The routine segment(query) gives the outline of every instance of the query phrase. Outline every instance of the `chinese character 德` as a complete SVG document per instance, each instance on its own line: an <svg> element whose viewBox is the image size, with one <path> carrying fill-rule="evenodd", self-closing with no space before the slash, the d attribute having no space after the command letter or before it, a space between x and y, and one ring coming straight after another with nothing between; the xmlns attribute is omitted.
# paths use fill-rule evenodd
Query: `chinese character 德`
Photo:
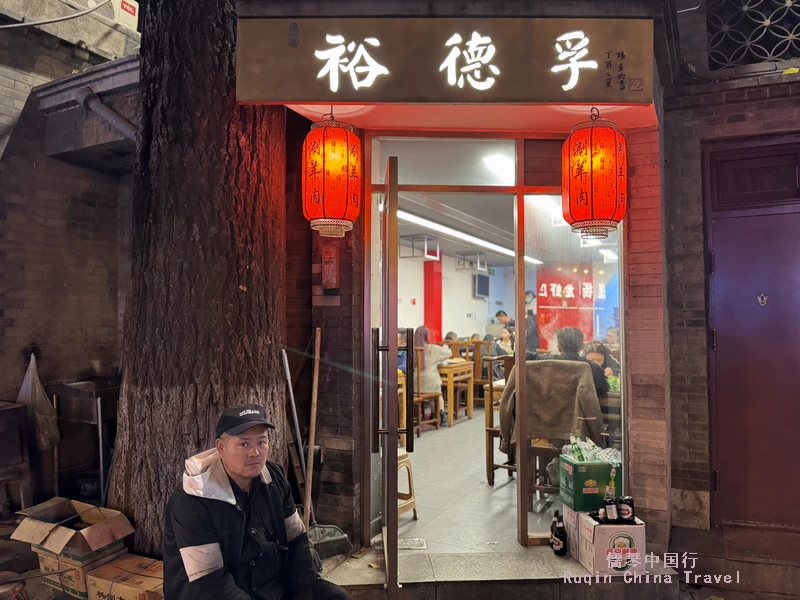
<svg viewBox="0 0 800 600"><path fill-rule="evenodd" d="M388 69L373 59L366 49L364 43L375 47L381 46L379 40L375 38L365 38L363 43L358 45L352 41L346 45L344 37L340 35L326 35L326 41L331 44L338 44L331 49L314 51L316 58L328 61L318 74L317 79L329 75L329 87L332 92L337 92L339 88L339 72L349 73L353 87L357 90L362 87L370 87L380 75L389 74ZM352 53L356 50L352 57L346 57L345 52Z"/></svg>
<svg viewBox="0 0 800 600"><path fill-rule="evenodd" d="M481 91L487 90L493 86L496 78L490 75L485 77L481 70L484 64L494 76L500 75L500 70L494 65L489 63L496 53L496 49L489 36L482 36L477 32L473 32L471 38L466 44L466 50L462 50L458 45L462 43L463 39L457 32L446 42L445 47L452 47L448 57L440 66L439 71L447 70L447 83L452 86L457 84L459 88L463 88L465 79L475 89ZM459 69L459 59L462 55L466 64Z"/></svg>
<svg viewBox="0 0 800 600"><path fill-rule="evenodd" d="M557 60L562 61L568 60L567 63L557 65L552 67L551 71L555 73L567 70L571 70L569 82L561 87L564 91L568 91L572 89L577 85L579 77L579 69L586 68L598 69L598 63L593 60L582 60L589 52L587 48L590 40L586 37L582 31L574 31L558 37L556 42L555 47L559 54Z"/></svg>

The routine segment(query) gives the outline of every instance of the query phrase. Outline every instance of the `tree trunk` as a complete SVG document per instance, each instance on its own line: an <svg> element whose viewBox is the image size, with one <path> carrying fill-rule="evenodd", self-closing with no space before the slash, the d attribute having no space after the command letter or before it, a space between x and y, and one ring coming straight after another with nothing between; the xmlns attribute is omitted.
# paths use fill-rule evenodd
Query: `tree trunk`
<svg viewBox="0 0 800 600"><path fill-rule="evenodd" d="M264 406L278 430L271 433L272 460L285 464L284 401L285 389L279 352L284 342L285 111L284 107L240 106L235 103L235 65L236 19L233 0L149 0L145 9L141 54L142 113L135 168L132 243L132 278L126 314L123 359L124 372L109 504L134 518L136 553L161 555L164 507L180 482L185 458L213 446L216 416L228 406L252 402Z"/></svg>

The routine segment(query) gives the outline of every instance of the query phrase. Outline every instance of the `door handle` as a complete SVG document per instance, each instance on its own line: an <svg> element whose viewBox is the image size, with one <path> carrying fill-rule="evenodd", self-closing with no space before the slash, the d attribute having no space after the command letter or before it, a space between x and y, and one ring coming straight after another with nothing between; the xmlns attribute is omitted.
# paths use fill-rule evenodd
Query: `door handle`
<svg viewBox="0 0 800 600"><path fill-rule="evenodd" d="M371 420L371 430L372 434L371 447L371 452L375 454L379 453L380 447L380 442L379 438L380 432L380 395L381 391L380 364L380 328L372 328L372 392L373 402Z"/></svg>
<svg viewBox="0 0 800 600"><path fill-rule="evenodd" d="M406 439L406 452L410 453L414 453L414 407L415 385L415 370L414 333L414 328L407 328L405 349L406 355L406 425L405 429Z"/></svg>

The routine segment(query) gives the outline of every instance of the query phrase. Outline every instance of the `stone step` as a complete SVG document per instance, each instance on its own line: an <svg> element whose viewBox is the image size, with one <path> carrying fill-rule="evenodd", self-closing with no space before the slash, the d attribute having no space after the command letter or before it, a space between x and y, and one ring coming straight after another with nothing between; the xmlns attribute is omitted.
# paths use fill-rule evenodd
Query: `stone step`
<svg viewBox="0 0 800 600"><path fill-rule="evenodd" d="M728 595L717 594L719 598L752 599L746 594L757 594L759 600L773 594L781 598L800 597L800 532L772 531L728 526L709 530L691 530L673 527L670 552L679 554L681 563L679 569L681 582L687 592L705 588L718 591L725 590ZM730 576L730 580L717 580L714 576L721 577ZM696 558L694 567L691 558ZM740 595L731 595L734 591Z"/></svg>

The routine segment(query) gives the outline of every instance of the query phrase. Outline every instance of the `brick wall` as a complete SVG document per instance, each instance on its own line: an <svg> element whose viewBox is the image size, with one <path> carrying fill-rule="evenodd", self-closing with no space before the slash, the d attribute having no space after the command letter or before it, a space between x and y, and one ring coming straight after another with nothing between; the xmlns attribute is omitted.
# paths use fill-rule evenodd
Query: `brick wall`
<svg viewBox="0 0 800 600"><path fill-rule="evenodd" d="M669 510L670 397L664 320L665 292L663 266L662 204L659 135L658 127L627 130L629 177L629 211L624 233L626 371L627 375L626 420L628 432L628 490L636 498L638 516L647 522L647 544L657 552L666 548L669 538L670 515Z"/></svg>
<svg viewBox="0 0 800 600"><path fill-rule="evenodd" d="M28 28L25 32L10 30L0 33L0 158L2 156L30 92L33 87L101 62L100 60L85 51L61 42L53 36Z"/></svg>
<svg viewBox="0 0 800 600"><path fill-rule="evenodd" d="M47 158L44 149L45 116L39 112L34 98L28 98L31 87L87 66L86 54L35 30L26 33L4 32L0 37L0 160L0 348L0 398L16 398L25 370L21 350L35 342L41 347L40 376L44 382L75 377L94 368L108 370L117 358L117 244L116 240L118 177Z"/></svg>
<svg viewBox="0 0 800 600"><path fill-rule="evenodd" d="M312 284L313 327L322 327L322 362L320 374L319 408L317 426L318 443L325 448L325 461L321 474L321 491L317 508L318 521L339 526L358 540L360 533L361 493L360 485L361 469L361 373L363 369L363 249L364 221L363 216L357 220L353 231L340 240L313 235ZM340 267L340 288L336 290L322 290L321 257L322 246L338 246Z"/></svg>
<svg viewBox="0 0 800 600"><path fill-rule="evenodd" d="M667 254L672 398L672 478L674 487L687 490L710 490L710 468L707 329L706 304L701 146L705 142L725 138L769 135L795 131L800 120L800 77L776 76L774 84L758 86L759 80L741 81L669 89L665 101L665 142L667 202L666 250Z"/></svg>
<svg viewBox="0 0 800 600"><path fill-rule="evenodd" d="M310 128L310 121L287 109L286 184L286 329L287 351L291 370L293 375L313 332L311 297L312 230L303 215L301 190L302 144ZM312 368L311 354L307 359L302 372L294 383L300 423L308 425L309 419Z"/></svg>
<svg viewBox="0 0 800 600"><path fill-rule="evenodd" d="M704 73L708 71L708 40L705 4L705 0L676 0L675 4L678 12L678 24L681 50L684 58L697 72Z"/></svg>

